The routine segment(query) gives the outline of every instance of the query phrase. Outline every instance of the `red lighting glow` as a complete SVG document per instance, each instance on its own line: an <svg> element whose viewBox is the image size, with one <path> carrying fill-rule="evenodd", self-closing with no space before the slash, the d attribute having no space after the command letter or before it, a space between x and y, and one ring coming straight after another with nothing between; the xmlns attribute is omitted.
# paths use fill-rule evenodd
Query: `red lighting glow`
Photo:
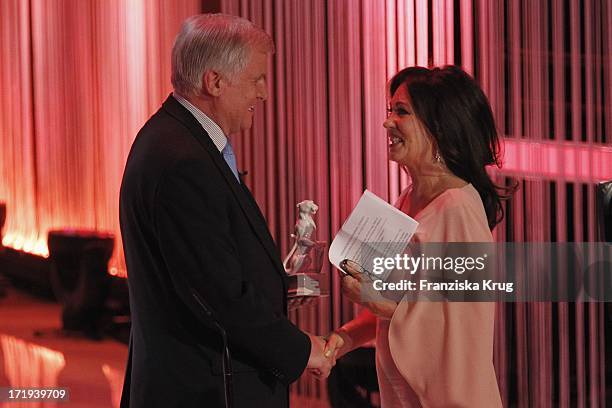
<svg viewBox="0 0 612 408"><path fill-rule="evenodd" d="M524 178L551 179L558 181L563 181L593 183L612 179L612 147L603 145L567 142L552 142L542 141L538 142L511 138L505 138L504 145L504 157L502 171L505 174L519 175Z"/></svg>
<svg viewBox="0 0 612 408"><path fill-rule="evenodd" d="M58 387L58 376L66 364L63 353L10 336L6 335L0 335L0 341L4 362L4 368L5 374L11 386L24 388L29 387Z"/></svg>

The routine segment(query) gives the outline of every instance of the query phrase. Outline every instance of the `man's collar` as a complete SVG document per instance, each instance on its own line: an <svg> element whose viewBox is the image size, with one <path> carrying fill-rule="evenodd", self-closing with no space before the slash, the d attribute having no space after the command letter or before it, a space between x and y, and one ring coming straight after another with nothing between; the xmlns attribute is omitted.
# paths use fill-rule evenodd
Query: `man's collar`
<svg viewBox="0 0 612 408"><path fill-rule="evenodd" d="M221 152L225 147L228 140L219 125L207 115L187 100L187 99L180 95L176 91L171 94L176 100L192 114L208 134L217 149Z"/></svg>

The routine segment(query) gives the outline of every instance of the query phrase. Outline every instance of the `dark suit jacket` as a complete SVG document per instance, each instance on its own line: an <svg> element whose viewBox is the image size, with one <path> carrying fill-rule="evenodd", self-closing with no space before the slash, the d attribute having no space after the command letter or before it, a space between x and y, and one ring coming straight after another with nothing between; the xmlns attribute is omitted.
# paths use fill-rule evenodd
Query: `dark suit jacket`
<svg viewBox="0 0 612 408"><path fill-rule="evenodd" d="M279 255L261 212L247 187L237 181L218 150L196 119L171 95L139 132L130 151L123 178L120 197L120 221L128 274L132 323L128 363L121 407L224 407L221 344L221 338L200 302L208 305L214 312L214 317L228 332L234 375L234 407L282 407L288 405L288 385L299 377L306 365L310 354L310 340L286 318L286 279Z"/></svg>

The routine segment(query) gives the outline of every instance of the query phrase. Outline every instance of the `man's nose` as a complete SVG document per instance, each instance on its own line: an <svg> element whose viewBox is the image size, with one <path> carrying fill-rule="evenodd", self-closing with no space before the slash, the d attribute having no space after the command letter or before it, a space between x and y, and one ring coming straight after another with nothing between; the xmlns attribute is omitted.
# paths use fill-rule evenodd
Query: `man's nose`
<svg viewBox="0 0 612 408"><path fill-rule="evenodd" d="M392 122L391 118L387 118L383 123L383 127L387 129L390 129L394 127L393 120Z"/></svg>

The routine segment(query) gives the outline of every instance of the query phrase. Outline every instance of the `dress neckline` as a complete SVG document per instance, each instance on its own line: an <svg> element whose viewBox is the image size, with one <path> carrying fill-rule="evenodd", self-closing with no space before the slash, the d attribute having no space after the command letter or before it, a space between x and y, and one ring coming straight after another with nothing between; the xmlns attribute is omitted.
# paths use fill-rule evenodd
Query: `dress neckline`
<svg viewBox="0 0 612 408"><path fill-rule="evenodd" d="M472 187L472 183L468 183L462 187L452 187L447 189L443 191L435 197L424 207L420 210L415 215L410 217L416 220L417 219L441 197L445 195L452 190L461 190L469 188L467 187ZM405 203L409 196L409 191L404 198L404 199L400 205L400 209L403 207Z"/></svg>

